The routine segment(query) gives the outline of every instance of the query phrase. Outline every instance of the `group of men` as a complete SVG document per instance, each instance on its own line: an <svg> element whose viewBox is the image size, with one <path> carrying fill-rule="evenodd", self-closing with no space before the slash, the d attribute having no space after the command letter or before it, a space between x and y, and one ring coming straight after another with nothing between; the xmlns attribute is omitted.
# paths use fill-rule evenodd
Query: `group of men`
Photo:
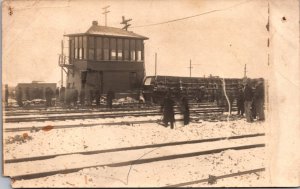
<svg viewBox="0 0 300 189"><path fill-rule="evenodd" d="M245 112L247 122L253 122L255 118L260 121L265 120L264 109L264 81L261 77L255 85L252 84L250 79L248 79L244 86L245 87L240 88L238 93L237 98L238 115L242 115L242 117ZM171 129L174 129L175 117L174 106L176 102L173 99L170 92L168 92L165 97L162 104L161 109L163 113L163 122L166 128L170 122ZM181 95L179 102L179 106L183 116L184 125L189 124L190 120L190 115L188 101L187 97ZM233 97L234 95L230 93L228 96L231 106L234 99Z"/></svg>
<svg viewBox="0 0 300 189"><path fill-rule="evenodd" d="M249 78L246 82L244 87L239 89L239 93L237 99L238 115L244 116L242 115L245 113L247 123L248 122L252 122L255 118L260 121L261 121L265 120L264 109L264 83L263 79L259 79L255 87Z"/></svg>
<svg viewBox="0 0 300 189"><path fill-rule="evenodd" d="M165 97L162 104L161 109L161 110L163 113L163 117L162 121L163 121L165 127L168 127L168 123L170 122L171 129L174 129L175 118L175 114L174 109L175 101L172 99L171 94L172 93L168 92ZM179 100L179 105L181 112L183 115L183 121L184 125L188 125L190 121L190 115L188 101L187 97L183 96L181 96Z"/></svg>

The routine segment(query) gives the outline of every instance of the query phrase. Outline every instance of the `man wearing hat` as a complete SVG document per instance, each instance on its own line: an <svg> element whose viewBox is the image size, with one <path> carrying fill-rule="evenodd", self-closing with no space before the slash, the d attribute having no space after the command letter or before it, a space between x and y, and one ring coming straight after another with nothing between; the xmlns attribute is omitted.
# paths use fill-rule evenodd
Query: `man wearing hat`
<svg viewBox="0 0 300 189"><path fill-rule="evenodd" d="M253 99L253 95L252 88L251 89L250 84L251 80L249 79L248 78L245 85L244 94L244 99L245 113L247 122L252 122L253 120L251 109L251 107Z"/></svg>
<svg viewBox="0 0 300 189"><path fill-rule="evenodd" d="M263 121L265 119L264 112L264 89L263 78L260 78L258 81L255 91L254 97L255 101L254 100L255 104L254 103L255 107L255 108L257 112L258 120Z"/></svg>
<svg viewBox="0 0 300 189"><path fill-rule="evenodd" d="M245 110L244 109L244 96L243 87L242 85L238 87L237 103L238 112L237 115L239 115L243 116Z"/></svg>

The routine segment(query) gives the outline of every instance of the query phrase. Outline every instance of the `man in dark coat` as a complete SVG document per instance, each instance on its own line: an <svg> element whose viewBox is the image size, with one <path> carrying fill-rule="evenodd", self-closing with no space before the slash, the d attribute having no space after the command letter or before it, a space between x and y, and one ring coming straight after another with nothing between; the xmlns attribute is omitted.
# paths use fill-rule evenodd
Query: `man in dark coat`
<svg viewBox="0 0 300 189"><path fill-rule="evenodd" d="M112 102L115 97L115 93L111 90L110 89L107 93L107 107L110 109L112 109Z"/></svg>
<svg viewBox="0 0 300 189"><path fill-rule="evenodd" d="M54 93L51 88L47 87L45 93L46 102L46 106L49 107L52 105L52 98Z"/></svg>
<svg viewBox="0 0 300 189"><path fill-rule="evenodd" d="M190 121L190 116L189 107L188 100L184 95L181 99L181 108L184 118L183 117L184 121L184 125L188 125Z"/></svg>
<svg viewBox="0 0 300 189"><path fill-rule="evenodd" d="M171 128L172 129L174 129L175 116L174 113L174 106L175 102L171 99L171 96L169 92L164 99L162 107L163 115L163 121L165 126L167 127L169 122L170 122Z"/></svg>
<svg viewBox="0 0 300 189"><path fill-rule="evenodd" d="M17 94L17 102L19 106L19 107L23 107L23 97L22 88L20 87L18 87Z"/></svg>
<svg viewBox="0 0 300 189"><path fill-rule="evenodd" d="M245 86L244 93L244 100L245 100L244 102L246 118L247 122L252 122L253 120L251 109L253 98L253 92L251 87L250 86L250 82L247 82Z"/></svg>
<svg viewBox="0 0 300 189"><path fill-rule="evenodd" d="M244 94L242 88L240 88L238 92L237 99L237 106L238 110L237 115L239 115L243 116L245 110L244 107Z"/></svg>
<svg viewBox="0 0 300 189"><path fill-rule="evenodd" d="M254 102L255 107L258 119L259 120L263 121L265 119L264 112L264 90L263 79L261 79L258 81L258 85L256 87L254 97L255 101Z"/></svg>

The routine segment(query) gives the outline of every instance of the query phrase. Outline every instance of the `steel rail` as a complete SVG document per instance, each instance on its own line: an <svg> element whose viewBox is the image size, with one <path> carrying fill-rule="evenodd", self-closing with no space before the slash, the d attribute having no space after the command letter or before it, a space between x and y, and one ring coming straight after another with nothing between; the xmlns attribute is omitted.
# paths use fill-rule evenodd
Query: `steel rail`
<svg viewBox="0 0 300 189"><path fill-rule="evenodd" d="M193 152L189 153L178 154L163 156L151 158L134 160L115 163L103 164L79 167L77 168L63 169L51 171L35 173L31 173L22 175L9 175L12 179L19 180L23 179L25 180L39 178L59 174L65 174L70 173L77 172L83 169L99 167L118 167L129 166L133 164L143 164L156 162L160 161L164 161L178 159L191 157L203 155L208 155L212 154L219 153L226 150L241 150L257 148L265 147L265 144L256 144L252 145L236 146L234 147L222 148L204 151Z"/></svg>
<svg viewBox="0 0 300 189"><path fill-rule="evenodd" d="M265 170L265 168L257 168L259 169L254 169L245 171L241 171L234 173L219 176L215 176L214 179L216 181L220 179L228 178L233 177L240 176L244 175L249 174L260 172L266 171ZM208 178L206 179L204 179L192 181L181 183L170 185L165 186L162 188L167 188L184 187L189 185L193 185L201 183L208 182L212 179Z"/></svg>
<svg viewBox="0 0 300 189"><path fill-rule="evenodd" d="M212 142L224 140L230 140L246 138L250 138L254 137L265 136L265 133L255 133L257 134L241 135L234 136L228 137L224 137L214 138L204 139L185 141L181 141L164 143L156 144L144 145L127 147L108 149L100 150L88 151L74 152L58 154L39 156L22 158L12 159L8 159L3 162L8 163L16 163L29 161L33 161L49 159L61 156L78 154L85 155L99 154L103 153L112 152L124 151L142 149L172 146L190 144L194 144L208 142Z"/></svg>
<svg viewBox="0 0 300 189"><path fill-rule="evenodd" d="M128 112L120 113L122 112L116 113L104 114L100 112L98 113L100 114L94 114L74 115L57 115L53 116L35 117L6 117L4 120L5 123L26 122L32 122L49 121L60 120L79 119L83 119L104 118L114 118L128 116L138 117L143 116L152 116L159 115L163 114L161 112L157 110L158 111L148 112ZM190 113L193 114L207 113L224 112L224 108L215 108L211 109L207 109L191 110ZM176 111L175 114L181 114L181 112Z"/></svg>
<svg viewBox="0 0 300 189"><path fill-rule="evenodd" d="M88 109L73 109L67 110L63 109L59 110L55 110L41 111L43 110L35 111L20 111L16 112L10 111L5 112L4 116L16 116L29 115L33 114L42 115L46 114L47 115L54 114L73 113L85 113L104 112L110 112L131 111L150 110L156 110L160 108L159 106L154 106L156 107L143 107L137 108L139 107L129 108L118 108L110 109L106 108ZM213 106L215 105L211 105L209 106L198 106L194 107L192 106L189 108L222 108L224 107ZM179 107L174 107L177 108Z"/></svg>

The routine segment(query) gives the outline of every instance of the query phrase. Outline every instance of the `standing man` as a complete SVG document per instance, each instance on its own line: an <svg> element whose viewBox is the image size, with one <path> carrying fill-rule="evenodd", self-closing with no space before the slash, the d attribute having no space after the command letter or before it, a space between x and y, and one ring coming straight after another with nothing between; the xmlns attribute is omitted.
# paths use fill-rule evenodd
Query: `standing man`
<svg viewBox="0 0 300 189"><path fill-rule="evenodd" d="M244 98L245 102L244 102L246 118L247 122L253 122L253 119L251 109L253 99L253 95L252 88L248 85L250 85L250 80L251 79L247 80L244 91Z"/></svg>
<svg viewBox="0 0 300 189"><path fill-rule="evenodd" d="M261 77L258 82L258 85L256 87L254 96L255 100L255 108L257 113L258 119L258 120L263 121L265 119L264 112L264 87L263 80Z"/></svg>
<svg viewBox="0 0 300 189"><path fill-rule="evenodd" d="M112 102L115 97L115 94L110 88L107 93L107 107L110 109L112 109Z"/></svg>
<svg viewBox="0 0 300 189"><path fill-rule="evenodd" d="M243 116L245 110L244 107L244 93L242 87L240 88L239 89L237 97L237 106L238 110L237 115L239 115Z"/></svg>
<svg viewBox="0 0 300 189"><path fill-rule="evenodd" d="M188 125L190 121L190 116L189 107L188 100L184 95L181 99L181 107L184 118L184 125Z"/></svg>
<svg viewBox="0 0 300 189"><path fill-rule="evenodd" d="M19 107L23 107L23 97L22 88L20 87L18 87L17 94L17 102L19 106Z"/></svg>
<svg viewBox="0 0 300 189"><path fill-rule="evenodd" d="M53 92L51 88L47 87L45 91L46 105L48 107L49 107L53 104L52 103Z"/></svg>
<svg viewBox="0 0 300 189"><path fill-rule="evenodd" d="M169 91L164 99L162 107L163 115L163 121L165 126L167 127L169 122L170 122L171 128L172 129L174 129L174 124L175 120L174 113L174 106L175 102L171 99L171 95Z"/></svg>

